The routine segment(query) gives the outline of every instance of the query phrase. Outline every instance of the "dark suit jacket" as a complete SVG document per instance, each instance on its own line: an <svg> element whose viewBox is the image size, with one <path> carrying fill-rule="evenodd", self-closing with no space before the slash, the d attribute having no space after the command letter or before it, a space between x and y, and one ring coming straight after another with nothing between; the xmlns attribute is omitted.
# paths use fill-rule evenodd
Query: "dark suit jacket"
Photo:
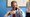
<svg viewBox="0 0 30 17"><path fill-rule="evenodd" d="M30 17L30 13L26 12L26 17Z"/></svg>

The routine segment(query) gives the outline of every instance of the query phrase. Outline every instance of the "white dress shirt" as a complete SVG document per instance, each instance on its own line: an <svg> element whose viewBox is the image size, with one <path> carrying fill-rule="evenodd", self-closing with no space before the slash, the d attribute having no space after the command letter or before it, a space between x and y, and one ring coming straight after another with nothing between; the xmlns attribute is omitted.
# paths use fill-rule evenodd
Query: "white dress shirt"
<svg viewBox="0 0 30 17"><path fill-rule="evenodd" d="M25 17L25 14L22 10L21 8L18 12L18 8L16 11L15 9L15 14L16 12L19 13L20 12L22 15L22 17ZM8 16L6 16L10 11L8 11L7 14L5 14L5 17L12 17L13 14L12 14ZM17 15L15 16L17 17ZM21 12L22 12L23 13L21 13Z"/></svg>

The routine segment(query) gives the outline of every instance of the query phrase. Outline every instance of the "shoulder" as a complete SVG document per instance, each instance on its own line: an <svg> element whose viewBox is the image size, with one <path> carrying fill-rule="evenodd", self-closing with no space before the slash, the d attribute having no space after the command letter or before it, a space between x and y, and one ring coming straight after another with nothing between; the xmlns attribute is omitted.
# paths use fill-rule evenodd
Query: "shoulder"
<svg viewBox="0 0 30 17"><path fill-rule="evenodd" d="M11 12L12 11L8 11L7 13Z"/></svg>
<svg viewBox="0 0 30 17"><path fill-rule="evenodd" d="M12 11L8 11L5 15L6 15Z"/></svg>

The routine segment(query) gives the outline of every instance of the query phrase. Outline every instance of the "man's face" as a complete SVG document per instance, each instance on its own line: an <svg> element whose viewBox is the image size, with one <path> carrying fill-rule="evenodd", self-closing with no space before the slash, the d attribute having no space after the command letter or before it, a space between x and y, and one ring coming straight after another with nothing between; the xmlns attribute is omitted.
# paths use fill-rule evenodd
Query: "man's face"
<svg viewBox="0 0 30 17"><path fill-rule="evenodd" d="M30 12L30 7L28 9Z"/></svg>
<svg viewBox="0 0 30 17"><path fill-rule="evenodd" d="M12 3L13 7L16 7L17 3L13 3L13 5Z"/></svg>

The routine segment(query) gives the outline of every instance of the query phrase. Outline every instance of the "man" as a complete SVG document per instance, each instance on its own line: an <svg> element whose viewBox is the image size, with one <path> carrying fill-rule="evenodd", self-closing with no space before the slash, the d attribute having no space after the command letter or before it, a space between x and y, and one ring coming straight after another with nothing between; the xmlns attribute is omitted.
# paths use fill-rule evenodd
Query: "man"
<svg viewBox="0 0 30 17"><path fill-rule="evenodd" d="M12 10L7 12L7 14L3 17L15 17L13 16L18 17L24 17L21 15L25 13L22 13L22 11L19 7L18 5L17 7L17 2L16 1L12 1L11 4Z"/></svg>
<svg viewBox="0 0 30 17"><path fill-rule="evenodd" d="M30 0L29 1L28 3L27 1L26 8L27 6L26 17L29 17L30 15Z"/></svg>
<svg viewBox="0 0 30 17"><path fill-rule="evenodd" d="M26 13L26 17L30 17L30 6L29 6Z"/></svg>

